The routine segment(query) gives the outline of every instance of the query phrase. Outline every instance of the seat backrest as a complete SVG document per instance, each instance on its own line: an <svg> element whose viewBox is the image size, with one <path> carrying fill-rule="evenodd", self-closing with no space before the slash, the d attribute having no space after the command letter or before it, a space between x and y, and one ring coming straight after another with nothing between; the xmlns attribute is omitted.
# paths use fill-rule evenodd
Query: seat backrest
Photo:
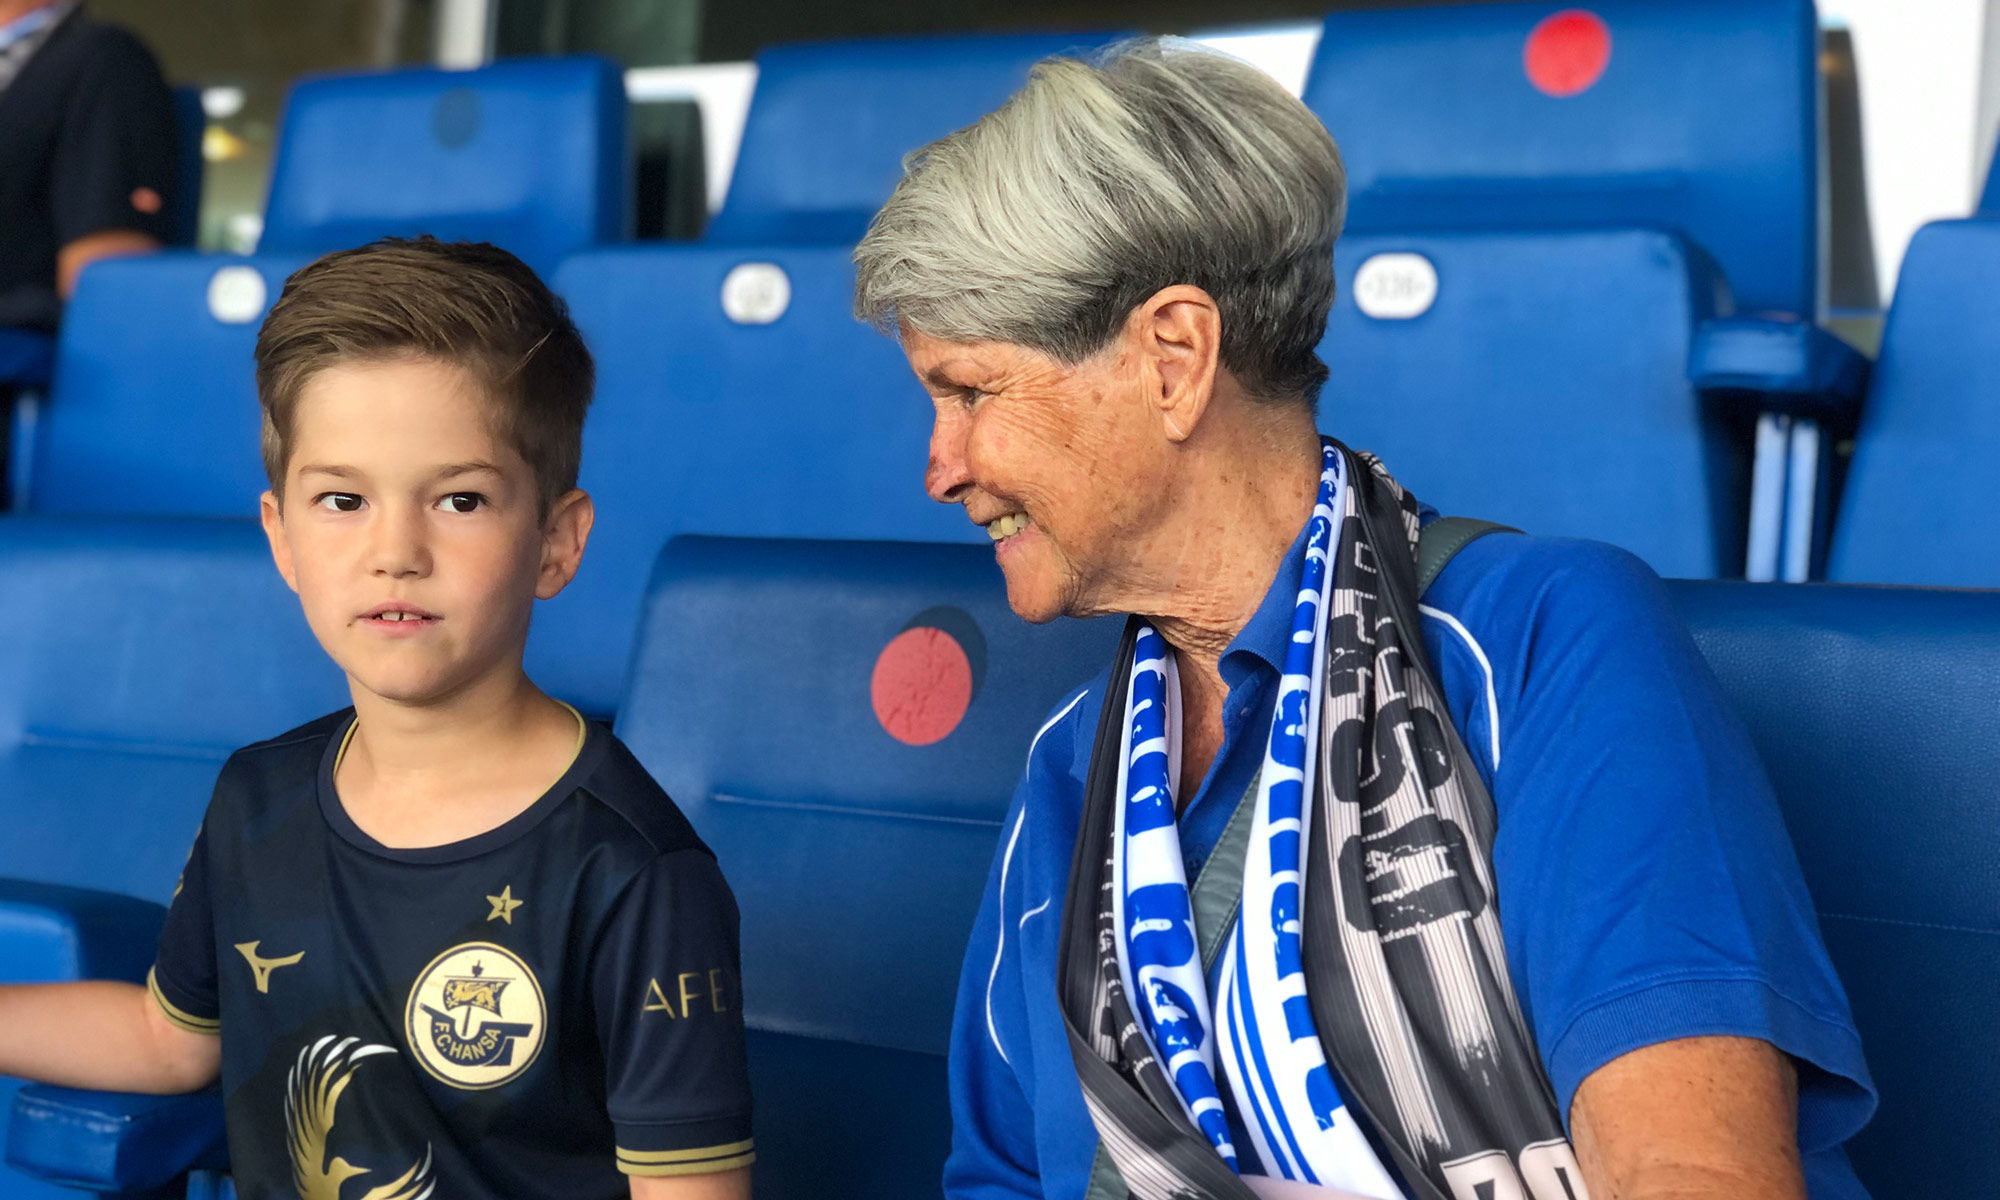
<svg viewBox="0 0 2000 1200"><path fill-rule="evenodd" d="M710 223L707 238L732 242L854 243L899 181L904 155L986 115L1022 86L1034 62L1054 54L1087 53L1109 42L1105 35L1005 35L975 34L887 38L770 47L757 56L758 78L725 205Z"/></svg>
<svg viewBox="0 0 2000 1200"><path fill-rule="evenodd" d="M355 246L382 236L420 234L497 243L546 273L575 250L628 237L632 208L632 158L623 77L614 63L595 56L507 60L472 71L417 69L311 78L294 87L284 110L260 250L313 254Z"/></svg>
<svg viewBox="0 0 2000 1200"><path fill-rule="evenodd" d="M1817 26L1812 0L1589 0L1580 8L1564 0L1343 10L1327 17L1304 95L1341 146L1347 171L1349 231L1360 233L1476 227L1653 227L1679 230L1718 259L1743 309L1818 316L1820 279Z"/></svg>
<svg viewBox="0 0 2000 1200"><path fill-rule="evenodd" d="M1817 908L1823 935L1849 996L1880 1098L1880 1110L1849 1148L1856 1170L1877 1200L2000 1193L2000 1094L1992 1087L1991 1068L2000 1056L2000 823L2000 594L1906 589L1675 582L1669 590L1753 737L1770 775Z"/></svg>
<svg viewBox="0 0 2000 1200"><path fill-rule="evenodd" d="M530 642L529 672L545 686L591 712L610 713L619 700L642 594L659 548L675 534L987 541L958 508L933 503L922 488L932 407L894 342L851 318L853 271L846 247L768 247L752 251L686 244L594 251L568 262L557 281L598 361L598 394L586 427L581 483L597 500L597 520L580 575L561 596L540 606Z"/></svg>
<svg viewBox="0 0 2000 1200"><path fill-rule="evenodd" d="M1417 497L1445 513L1489 519L1539 534L1596 538L1625 546L1665 575L1707 578L1741 574L1747 496L1747 433L1703 408L1688 381L1685 364L1694 324L1715 310L1717 285L1703 259L1670 233L1629 230L1603 232L1349 236L1336 246L1337 295L1321 355L1332 370L1318 407L1321 428L1356 448L1375 452Z"/></svg>
<svg viewBox="0 0 2000 1200"><path fill-rule="evenodd" d="M49 400L37 410L23 509L34 512L78 514L250 516L266 483L260 453L260 419L252 357L259 323L290 272L305 261L299 256L264 255L249 257L169 253L96 262L83 273L63 323Z"/></svg>
<svg viewBox="0 0 2000 1200"><path fill-rule="evenodd" d="M223 761L233 749L277 734L348 703L344 679L321 652L269 557L261 530L251 521L91 520L21 517L0 524L0 686L0 876L117 892L167 903Z"/></svg>
<svg viewBox="0 0 2000 1200"><path fill-rule="evenodd" d="M1031 626L1012 616L991 550L962 546L681 538L665 549L649 590L631 687L617 729L716 852L742 908L744 995L759 1097L759 1196L934 1197L950 1129L944 1110L944 1060L959 968L1001 824L1035 730L1064 694L1110 661L1119 631L1116 621Z"/></svg>
<svg viewBox="0 0 2000 1200"><path fill-rule="evenodd" d="M1930 224L1917 233L1906 251L1863 413L1834 529L1827 578L1846 582L2000 587L2000 360L2000 215Z"/></svg>

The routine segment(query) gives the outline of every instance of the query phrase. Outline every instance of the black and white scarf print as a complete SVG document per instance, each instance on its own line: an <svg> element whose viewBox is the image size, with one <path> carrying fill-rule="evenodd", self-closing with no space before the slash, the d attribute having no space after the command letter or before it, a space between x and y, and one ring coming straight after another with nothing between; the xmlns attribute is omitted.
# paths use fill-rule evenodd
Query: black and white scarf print
<svg viewBox="0 0 2000 1200"><path fill-rule="evenodd" d="M1377 1154L1413 1200L1588 1200L1549 1082L1519 1011L1506 967L1492 881L1493 804L1455 729L1426 660L1417 618L1417 504L1373 457L1327 443L1346 468L1318 646L1320 691L1308 736L1312 789L1305 848L1305 890L1301 927L1307 998L1320 1046ZM1197 1123L1131 997L1121 929L1119 809L1135 658L1146 624L1135 617L1127 631L1094 745L1066 906L1057 984L1085 1099L1108 1155L1137 1200L1249 1200L1253 1193ZM1269 1053L1289 1052L1273 1034Z"/></svg>

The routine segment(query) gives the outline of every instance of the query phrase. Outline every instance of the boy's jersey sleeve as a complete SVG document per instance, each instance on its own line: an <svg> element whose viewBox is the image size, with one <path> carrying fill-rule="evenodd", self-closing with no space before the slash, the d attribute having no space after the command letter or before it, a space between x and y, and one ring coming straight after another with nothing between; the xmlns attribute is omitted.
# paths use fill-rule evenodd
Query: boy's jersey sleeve
<svg viewBox="0 0 2000 1200"><path fill-rule="evenodd" d="M207 821L198 833L173 896L160 937L155 963L148 976L149 990L163 1013L176 1026L193 1033L218 1034L220 1027L216 950L209 880L210 871Z"/></svg>
<svg viewBox="0 0 2000 1200"><path fill-rule="evenodd" d="M704 849L685 849L656 857L624 890L600 935L590 968L590 985L607 1071L607 1106L616 1134L619 1168L628 1174L657 1176L709 1173L749 1166L754 1157L750 1120L751 1103L744 1041L737 906L714 858Z"/></svg>

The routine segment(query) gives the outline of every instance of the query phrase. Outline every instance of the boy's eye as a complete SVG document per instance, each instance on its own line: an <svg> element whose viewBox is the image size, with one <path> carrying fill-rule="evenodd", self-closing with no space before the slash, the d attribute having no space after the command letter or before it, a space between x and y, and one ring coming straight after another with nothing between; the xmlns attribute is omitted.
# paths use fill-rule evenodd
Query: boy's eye
<svg viewBox="0 0 2000 1200"><path fill-rule="evenodd" d="M481 494L462 492L447 495L438 502L438 507L448 512L467 514L475 511L487 502Z"/></svg>
<svg viewBox="0 0 2000 1200"><path fill-rule="evenodd" d="M333 511L347 513L358 511L362 507L363 499L356 494L349 493L329 492L315 497L313 503L317 506Z"/></svg>

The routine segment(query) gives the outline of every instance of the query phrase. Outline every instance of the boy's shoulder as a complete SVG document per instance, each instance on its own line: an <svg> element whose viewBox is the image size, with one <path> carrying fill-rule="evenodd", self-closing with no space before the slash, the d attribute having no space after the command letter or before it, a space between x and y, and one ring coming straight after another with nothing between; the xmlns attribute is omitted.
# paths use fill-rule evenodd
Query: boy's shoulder
<svg viewBox="0 0 2000 1200"><path fill-rule="evenodd" d="M315 779L330 742L341 733L353 718L353 708L347 708L322 716L277 736L242 747L230 755L221 772L221 781L232 791L264 792L273 787L292 788Z"/></svg>
<svg viewBox="0 0 2000 1200"><path fill-rule="evenodd" d="M588 772L577 782L577 790L585 794L606 825L605 836L611 840L628 841L651 857L692 849L711 853L683 812L624 743L606 727L593 724L589 739L600 744L585 751L594 755Z"/></svg>

